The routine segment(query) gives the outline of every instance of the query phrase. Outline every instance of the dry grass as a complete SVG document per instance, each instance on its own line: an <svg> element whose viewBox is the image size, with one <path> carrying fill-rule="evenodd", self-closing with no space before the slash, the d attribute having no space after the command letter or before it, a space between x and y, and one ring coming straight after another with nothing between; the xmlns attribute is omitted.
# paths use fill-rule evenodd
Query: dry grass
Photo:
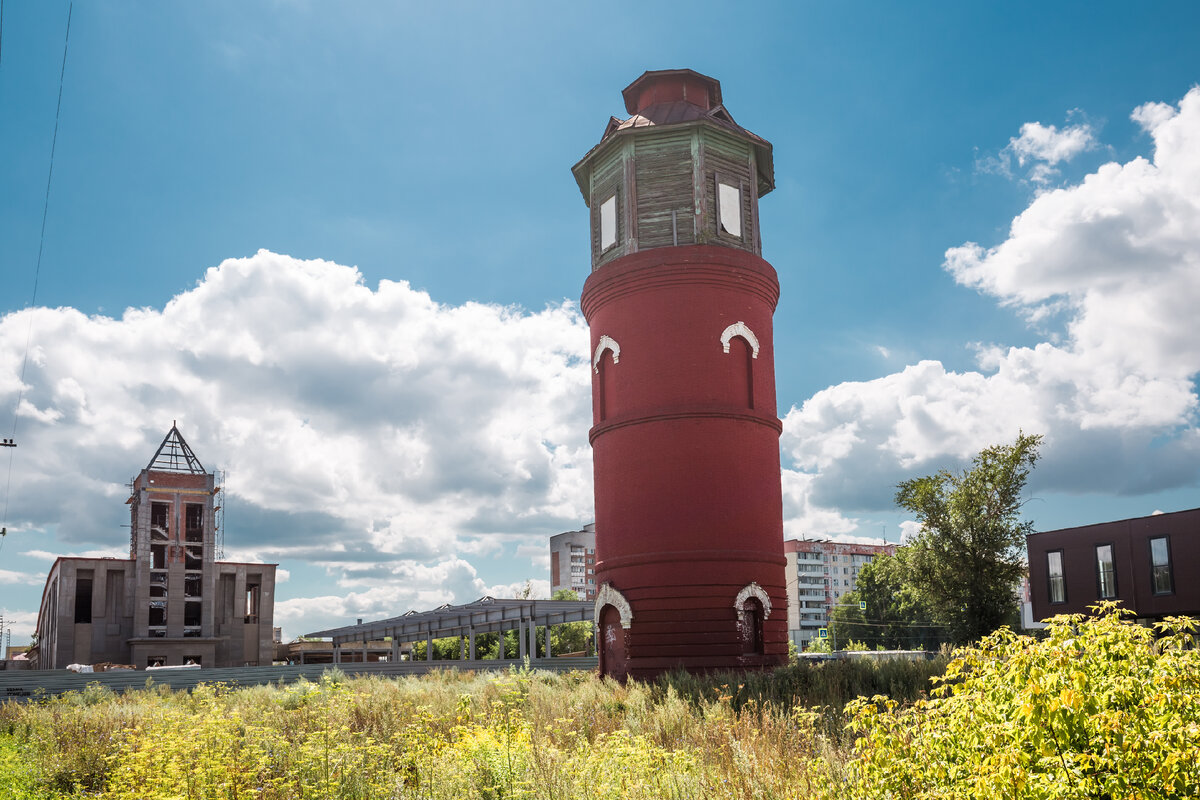
<svg viewBox="0 0 1200 800"><path fill-rule="evenodd" d="M821 795L836 780L848 752L841 738L841 706L859 686L874 693L881 684L895 683L900 697L917 695L933 668L834 665L755 675L670 676L653 684L620 684L583 673L561 675L517 670L500 673L439 672L418 679L347 678L334 670L320 682L243 688L202 687L190 694L151 689L116 695L98 687L38 703L0 705L0 744L17 755L38 793L13 796L98 796L116 798L430 798L776 798Z"/></svg>

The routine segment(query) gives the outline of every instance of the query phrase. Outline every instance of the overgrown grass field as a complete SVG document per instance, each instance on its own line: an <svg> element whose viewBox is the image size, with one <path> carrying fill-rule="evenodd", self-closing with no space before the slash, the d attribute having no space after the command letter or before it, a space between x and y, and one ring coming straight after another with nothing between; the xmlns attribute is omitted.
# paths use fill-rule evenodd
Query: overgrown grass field
<svg viewBox="0 0 1200 800"><path fill-rule="evenodd" d="M153 798L875 798L893 797L1032 798L1176 798L1200 796L1195 755L1200 739L1200 664L1187 621L1173 622L1157 640L1152 631L1123 622L1112 609L1095 619L1061 618L1041 641L999 633L948 662L835 662L743 676L673 676L653 684L618 684L583 673L560 675L519 670L489 674L447 672L407 679L348 678L332 671L321 682L236 689L204 685L190 694L151 687L117 696L99 686L43 702L0 705L0 798L84 797Z"/></svg>

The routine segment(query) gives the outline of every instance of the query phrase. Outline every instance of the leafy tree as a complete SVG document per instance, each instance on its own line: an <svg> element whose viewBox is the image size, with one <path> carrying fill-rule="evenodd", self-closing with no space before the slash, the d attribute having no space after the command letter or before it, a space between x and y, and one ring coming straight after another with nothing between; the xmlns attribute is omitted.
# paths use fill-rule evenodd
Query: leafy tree
<svg viewBox="0 0 1200 800"><path fill-rule="evenodd" d="M894 556L878 556L862 568L857 579L856 590L843 597L859 615L835 612L835 619L847 624L837 632L838 642L854 638L881 649L937 650L947 638L945 627L937 623L934 614L910 579L909 548L900 546ZM858 612L858 601L866 602L866 610Z"/></svg>
<svg viewBox="0 0 1200 800"><path fill-rule="evenodd" d="M593 644L593 637L592 622L580 621L553 626L551 630L551 640L553 652L557 654L579 652L591 652ZM578 595L574 591L567 589L561 589L553 593L552 600L565 600L578 601Z"/></svg>
<svg viewBox="0 0 1200 800"><path fill-rule="evenodd" d="M863 612L859 607L859 599L856 592L848 592L841 597L830 612L829 630L831 646L839 650L851 649L849 646L852 640L868 641L872 636Z"/></svg>
<svg viewBox="0 0 1200 800"><path fill-rule="evenodd" d="M948 625L954 642L962 643L976 640L1014 618L1016 611L1014 588L1025 570L1023 556L1026 535L1033 531L1033 522L1019 522L1022 491L1037 458L1042 436L1019 433L1013 445L997 445L983 450L973 459L971 467L957 474L944 470L932 475L900 482L895 498L896 504L914 513L923 528L908 548L907 579L938 619Z"/></svg>

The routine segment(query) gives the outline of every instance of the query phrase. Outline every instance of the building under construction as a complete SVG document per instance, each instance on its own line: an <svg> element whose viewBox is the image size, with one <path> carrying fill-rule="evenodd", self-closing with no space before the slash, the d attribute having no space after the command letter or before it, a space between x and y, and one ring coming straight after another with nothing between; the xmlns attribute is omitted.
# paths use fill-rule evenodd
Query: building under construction
<svg viewBox="0 0 1200 800"><path fill-rule="evenodd" d="M191 662L205 667L271 665L274 648L272 637L275 564L218 562L220 488L214 473L206 471L174 424L145 469L133 480L130 499L131 527L129 559L61 557L54 564L47 578L37 622L36 644L30 655L36 669L59 669L71 664L117 663L138 667L182 665Z"/></svg>

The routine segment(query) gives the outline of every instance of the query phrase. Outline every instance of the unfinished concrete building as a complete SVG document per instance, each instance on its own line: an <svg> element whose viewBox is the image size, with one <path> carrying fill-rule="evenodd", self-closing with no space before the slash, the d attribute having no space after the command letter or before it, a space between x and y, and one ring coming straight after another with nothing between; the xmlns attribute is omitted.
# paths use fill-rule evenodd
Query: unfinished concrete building
<svg viewBox="0 0 1200 800"><path fill-rule="evenodd" d="M217 561L220 488L213 473L207 472L174 425L145 469L133 481L130 499L130 559L61 557L49 572L38 617L35 668L43 669L65 668L68 664L121 663L139 667L181 665L191 661L204 667L271 665L273 656L273 600L276 564Z"/></svg>

